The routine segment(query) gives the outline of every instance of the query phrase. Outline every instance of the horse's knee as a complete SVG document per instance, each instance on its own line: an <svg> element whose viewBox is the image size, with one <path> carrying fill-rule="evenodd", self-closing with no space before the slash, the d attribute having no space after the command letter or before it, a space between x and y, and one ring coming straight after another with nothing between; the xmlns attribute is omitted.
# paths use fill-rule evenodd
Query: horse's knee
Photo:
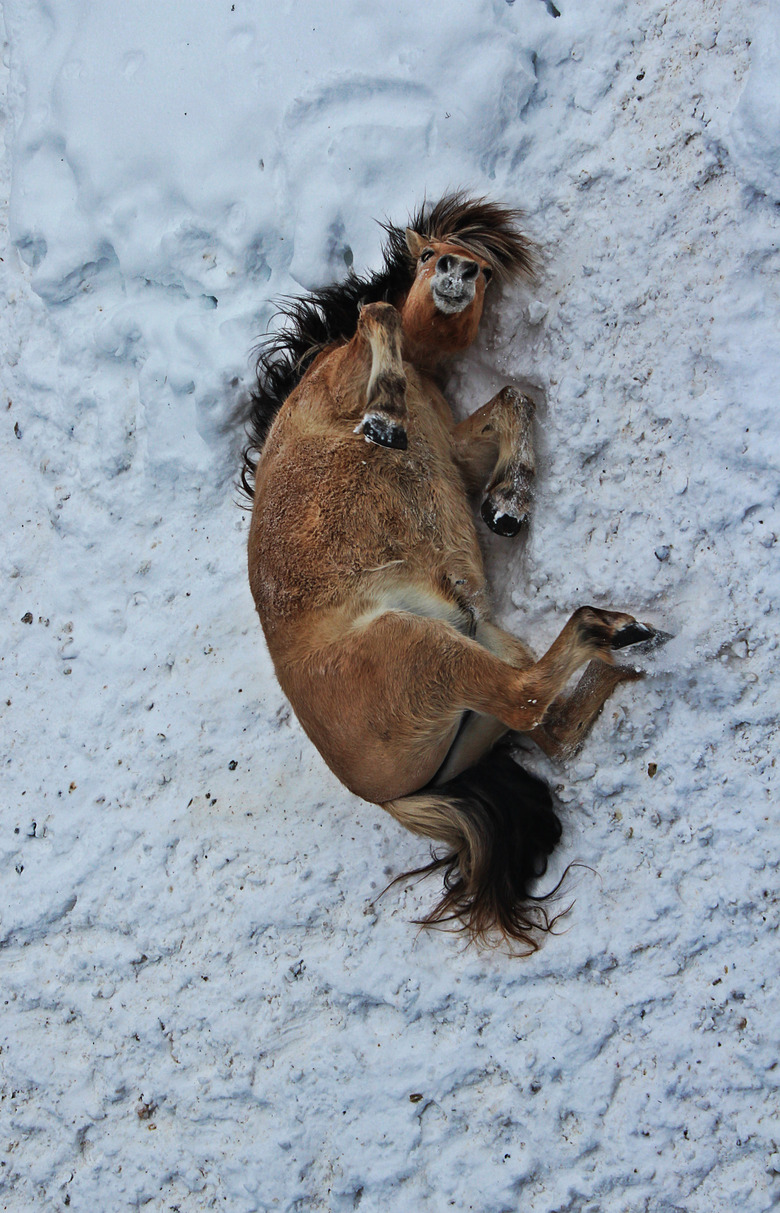
<svg viewBox="0 0 780 1213"><path fill-rule="evenodd" d="M359 312L357 327L357 331L370 338L370 333L378 327L384 328L393 333L400 335L402 322L400 312L391 304L384 302L375 302L362 305Z"/></svg>

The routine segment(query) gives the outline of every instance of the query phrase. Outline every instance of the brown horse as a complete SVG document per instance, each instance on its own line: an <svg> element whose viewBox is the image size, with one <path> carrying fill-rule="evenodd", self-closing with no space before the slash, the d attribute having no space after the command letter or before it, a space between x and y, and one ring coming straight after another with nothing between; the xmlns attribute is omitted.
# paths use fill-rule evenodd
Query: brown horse
<svg viewBox="0 0 780 1213"><path fill-rule="evenodd" d="M365 279L355 277L287 305L288 326L261 351L242 481L254 501L249 541L249 582L278 678L304 729L334 773L354 793L385 808L408 829L446 844L446 852L416 872L444 868L445 892L426 924L455 920L476 938L497 933L532 950L550 919L530 890L561 833L547 788L494 744L508 731L527 733L551 756L574 749L618 682L638 675L613 663L612 650L652 638L653 630L626 614L580 606L542 659L491 621L483 563L468 495L483 491L482 518L498 535L515 536L527 519L534 473L533 403L510 386L457 426L438 384L442 362L472 344L492 274L507 280L533 273L533 248L519 230L520 214L492 203L453 195L420 210L405 232L388 224L384 270ZM587 669L568 697L566 684L585 665Z"/></svg>

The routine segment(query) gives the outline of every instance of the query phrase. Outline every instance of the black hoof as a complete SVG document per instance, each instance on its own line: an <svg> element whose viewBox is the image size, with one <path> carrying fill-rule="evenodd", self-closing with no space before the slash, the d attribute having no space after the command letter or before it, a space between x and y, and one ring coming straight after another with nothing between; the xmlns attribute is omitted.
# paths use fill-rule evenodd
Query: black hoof
<svg viewBox="0 0 780 1213"><path fill-rule="evenodd" d="M524 515L520 518L497 509L490 499L486 498L481 507L481 516L488 527L497 534L504 537L513 537L517 535L528 520L528 515Z"/></svg>
<svg viewBox="0 0 780 1213"><path fill-rule="evenodd" d="M649 651L661 647L673 638L673 634L665 631L650 629L651 634L647 640L643 644L643 651Z"/></svg>
<svg viewBox="0 0 780 1213"><path fill-rule="evenodd" d="M615 633L611 640L611 648L615 650L637 644L654 640L657 634L654 629L637 621L624 626Z"/></svg>
<svg viewBox="0 0 780 1213"><path fill-rule="evenodd" d="M403 427L376 415L373 415L365 418L358 430L367 440L377 445L406 451L408 445L407 433Z"/></svg>

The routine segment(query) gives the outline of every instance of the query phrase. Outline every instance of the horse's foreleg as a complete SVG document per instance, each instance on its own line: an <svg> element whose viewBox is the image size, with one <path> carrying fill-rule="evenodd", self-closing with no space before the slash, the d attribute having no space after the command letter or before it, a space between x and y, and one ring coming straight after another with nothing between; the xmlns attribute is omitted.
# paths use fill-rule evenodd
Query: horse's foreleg
<svg viewBox="0 0 780 1213"><path fill-rule="evenodd" d="M476 491L484 488L486 494L482 507L482 516L487 525L499 535L514 537L528 519L535 468L533 444L534 403L517 389L507 386L489 402L457 426L453 432L455 458L470 488Z"/></svg>
<svg viewBox="0 0 780 1213"><path fill-rule="evenodd" d="M407 449L406 418L406 391L407 383L403 368L401 318L399 312L389 304L375 303L364 306L359 316L356 340L366 340L370 348L371 365L365 400L365 413L355 432L363 435L367 441L383 446L401 449Z"/></svg>

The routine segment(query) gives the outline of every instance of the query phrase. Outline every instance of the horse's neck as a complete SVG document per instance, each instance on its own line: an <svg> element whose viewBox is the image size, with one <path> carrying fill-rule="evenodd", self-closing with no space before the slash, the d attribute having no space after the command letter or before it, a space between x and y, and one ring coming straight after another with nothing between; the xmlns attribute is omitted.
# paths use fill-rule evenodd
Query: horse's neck
<svg viewBox="0 0 780 1213"><path fill-rule="evenodd" d="M444 365L448 359L446 354L442 354L440 350L416 339L414 335L410 335L404 330L402 349L403 360L412 364L423 379L431 380L434 384L439 385L443 377Z"/></svg>

